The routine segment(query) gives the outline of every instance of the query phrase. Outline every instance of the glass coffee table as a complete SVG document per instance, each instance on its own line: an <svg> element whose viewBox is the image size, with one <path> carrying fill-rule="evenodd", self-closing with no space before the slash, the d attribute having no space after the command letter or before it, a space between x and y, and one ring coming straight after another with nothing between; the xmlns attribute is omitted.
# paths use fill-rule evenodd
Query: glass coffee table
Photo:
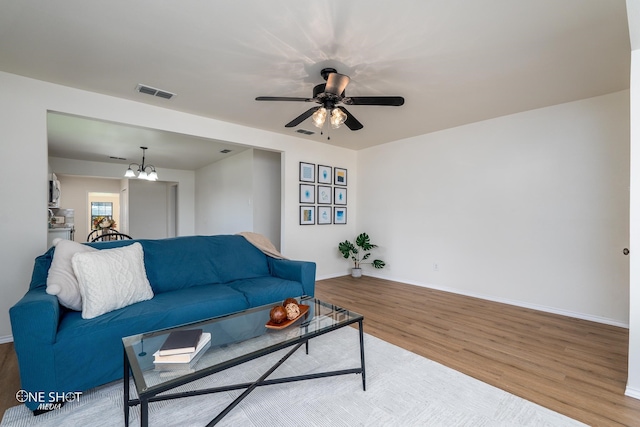
<svg viewBox="0 0 640 427"><path fill-rule="evenodd" d="M148 423L148 403L192 396L244 389L242 393L211 421L210 425L215 425L257 387L348 374L362 374L362 390L366 390L363 332L363 316L332 304L310 297L296 298L301 306L308 306L308 311L286 328L275 329L273 324L267 327L270 310L276 303L173 328L135 335L123 338L124 354L124 416L125 426L129 425L129 407L140 405L140 425L146 427ZM309 340L316 337L355 323L359 324L360 366L348 369L273 379L267 379L271 374L302 346L309 352ZM154 354L165 341L169 333L175 330L196 328L211 333L211 344L191 367L169 371L154 368ZM206 389L178 392L169 392L175 388L288 347L292 347L290 351L254 382L230 385ZM133 378L138 398L130 398L130 374Z"/></svg>

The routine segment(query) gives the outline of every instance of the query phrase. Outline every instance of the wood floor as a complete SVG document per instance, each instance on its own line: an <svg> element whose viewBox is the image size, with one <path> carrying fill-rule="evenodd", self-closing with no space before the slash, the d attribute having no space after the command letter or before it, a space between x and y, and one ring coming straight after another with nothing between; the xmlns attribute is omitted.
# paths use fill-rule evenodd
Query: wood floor
<svg viewBox="0 0 640 427"><path fill-rule="evenodd" d="M624 396L626 380L628 333L626 329L535 311L405 284L367 277L356 279L347 276L317 282L316 296L364 315L365 332L524 398L592 426L640 426L640 401ZM16 404L15 393L19 388L18 370L13 344L1 344L0 350L0 414Z"/></svg>
<svg viewBox="0 0 640 427"><path fill-rule="evenodd" d="M367 277L356 279L347 276L317 282L316 297L364 315L365 332L459 371L514 394L592 426L640 426L640 400L624 396L627 372L628 334L627 329L516 307L400 283Z"/></svg>
<svg viewBox="0 0 640 427"><path fill-rule="evenodd" d="M17 358L15 352L13 343L9 343L0 345L0 414L4 414L5 410L10 407L18 404L15 397L15 393L20 389L20 385Z"/></svg>

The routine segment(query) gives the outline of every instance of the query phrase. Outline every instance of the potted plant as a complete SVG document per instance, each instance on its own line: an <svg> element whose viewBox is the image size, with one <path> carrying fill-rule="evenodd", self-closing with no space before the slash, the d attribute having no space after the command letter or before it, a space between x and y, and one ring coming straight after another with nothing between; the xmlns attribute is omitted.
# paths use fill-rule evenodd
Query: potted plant
<svg viewBox="0 0 640 427"><path fill-rule="evenodd" d="M338 249L345 259L351 258L354 264L352 271L352 277L361 277L362 275L361 264L371 264L374 268L379 269L383 268L385 266L385 262L379 259L376 259L369 262L365 262L371 256L370 250L377 247L377 245L371 243L368 234L362 233L355 238L355 244L347 240L343 242L339 243Z"/></svg>

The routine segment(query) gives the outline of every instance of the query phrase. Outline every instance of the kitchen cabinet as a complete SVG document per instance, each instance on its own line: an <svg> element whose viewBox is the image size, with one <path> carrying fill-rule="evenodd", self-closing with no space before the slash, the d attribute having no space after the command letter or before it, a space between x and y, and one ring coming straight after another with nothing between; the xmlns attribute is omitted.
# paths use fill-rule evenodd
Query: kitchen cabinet
<svg viewBox="0 0 640 427"><path fill-rule="evenodd" d="M53 244L53 239L59 238L67 240L71 240L71 234L72 228L48 228L48 234L47 247L50 248Z"/></svg>

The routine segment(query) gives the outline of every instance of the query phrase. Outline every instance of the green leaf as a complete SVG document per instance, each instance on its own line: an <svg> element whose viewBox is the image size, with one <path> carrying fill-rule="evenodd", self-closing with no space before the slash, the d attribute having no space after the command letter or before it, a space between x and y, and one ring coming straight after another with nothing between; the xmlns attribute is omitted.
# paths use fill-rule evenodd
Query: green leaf
<svg viewBox="0 0 640 427"><path fill-rule="evenodd" d="M372 266L373 264L374 268L379 269L383 268L386 265L384 261L377 259L372 261Z"/></svg>
<svg viewBox="0 0 640 427"><path fill-rule="evenodd" d="M356 237L356 245L360 247L364 250L366 251L376 247L378 246L371 244L370 239L370 238L367 233L362 233Z"/></svg>
<svg viewBox="0 0 640 427"><path fill-rule="evenodd" d="M356 249L354 245L350 242L348 240L344 240L346 241L339 243L338 249L342 254L345 259L348 259L351 255L352 252Z"/></svg>

